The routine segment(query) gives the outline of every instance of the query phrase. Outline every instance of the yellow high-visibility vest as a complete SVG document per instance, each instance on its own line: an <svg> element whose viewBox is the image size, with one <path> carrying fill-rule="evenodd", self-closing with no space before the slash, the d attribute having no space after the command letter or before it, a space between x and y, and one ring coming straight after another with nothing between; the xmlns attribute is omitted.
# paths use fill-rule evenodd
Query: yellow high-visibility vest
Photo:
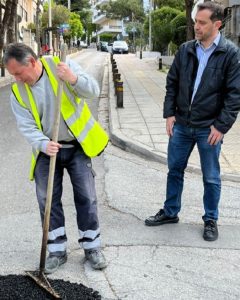
<svg viewBox="0 0 240 300"><path fill-rule="evenodd" d="M69 83L64 83L63 92L61 102L61 114L70 131L76 139L81 145L83 150L87 156L94 157L101 153L107 145L109 139L107 134L97 121L95 120L90 111L86 102L78 97ZM40 131L42 131L42 127L39 114L37 108L31 89L26 83L14 83L12 86L12 90L19 104L30 111ZM55 56L53 57L42 57L41 61L47 73L55 95L57 95L58 83L56 71L56 65L60 62L59 57ZM34 180L34 172L39 151L34 151L33 148L30 175L30 180ZM74 96L75 104L70 100Z"/></svg>

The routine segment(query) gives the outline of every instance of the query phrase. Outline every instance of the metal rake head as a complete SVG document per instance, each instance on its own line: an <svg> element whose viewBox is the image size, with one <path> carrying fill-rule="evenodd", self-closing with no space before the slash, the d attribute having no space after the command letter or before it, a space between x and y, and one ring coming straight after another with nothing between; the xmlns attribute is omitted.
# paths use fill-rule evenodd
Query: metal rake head
<svg viewBox="0 0 240 300"><path fill-rule="evenodd" d="M38 285L44 289L49 293L56 299L61 299L61 297L52 287L43 272L37 270L35 271L25 271L25 273L35 281Z"/></svg>

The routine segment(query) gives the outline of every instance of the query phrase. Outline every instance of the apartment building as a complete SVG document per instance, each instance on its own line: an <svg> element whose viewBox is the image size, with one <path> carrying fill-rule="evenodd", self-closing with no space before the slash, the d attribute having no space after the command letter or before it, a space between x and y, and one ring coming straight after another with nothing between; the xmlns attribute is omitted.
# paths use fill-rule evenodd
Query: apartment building
<svg viewBox="0 0 240 300"><path fill-rule="evenodd" d="M18 32L17 36L18 40L19 41L23 42L34 48L36 47L35 36L28 28L28 24L32 23L36 24L37 4L37 0L18 0L18 5L17 10L18 20L19 22L17 28L18 28Z"/></svg>
<svg viewBox="0 0 240 300"><path fill-rule="evenodd" d="M119 35L126 35L124 28L123 20L116 20L110 19L106 17L106 14L102 13L101 12L98 8L100 6L104 4L109 2L109 0L92 0L90 1L91 5L91 9L93 14L92 17L92 21L93 23L98 25L97 28L96 34L97 38L97 43L98 41L99 43L101 34L108 33Z"/></svg>
<svg viewBox="0 0 240 300"><path fill-rule="evenodd" d="M18 0L17 11L17 13L15 29L16 40L19 42L23 42L27 44L33 48L35 50L36 47L35 36L28 28L28 24L32 23L36 24L36 20L37 0ZM1 0L4 5L6 4L6 0ZM4 15L4 8L2 12Z"/></svg>

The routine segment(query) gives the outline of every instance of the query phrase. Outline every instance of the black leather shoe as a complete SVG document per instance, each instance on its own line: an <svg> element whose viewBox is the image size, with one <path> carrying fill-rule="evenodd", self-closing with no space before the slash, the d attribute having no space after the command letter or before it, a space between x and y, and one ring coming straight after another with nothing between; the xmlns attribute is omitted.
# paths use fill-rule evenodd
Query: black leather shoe
<svg viewBox="0 0 240 300"><path fill-rule="evenodd" d="M217 222L214 220L209 220L204 222L204 228L203 239L207 241L214 241L218 239L218 233Z"/></svg>
<svg viewBox="0 0 240 300"><path fill-rule="evenodd" d="M166 216L163 209L159 209L161 210L154 216L151 216L145 220L145 225L150 226L156 226L171 223L177 223L179 220L178 216L172 217L170 217Z"/></svg>

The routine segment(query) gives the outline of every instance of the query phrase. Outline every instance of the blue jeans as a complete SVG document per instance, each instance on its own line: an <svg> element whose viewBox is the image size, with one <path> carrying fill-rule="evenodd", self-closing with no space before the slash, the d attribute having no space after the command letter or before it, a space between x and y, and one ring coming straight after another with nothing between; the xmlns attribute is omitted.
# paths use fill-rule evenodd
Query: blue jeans
<svg viewBox="0 0 240 300"><path fill-rule="evenodd" d="M169 138L168 151L168 166L169 170L167 180L166 200L164 204L164 210L167 216L176 216L181 208L181 201L184 179L184 171L187 166L189 157L196 143L197 144L198 150L200 156L201 168L203 176L204 192L203 201L205 213L202 218L206 221L211 219L218 220L218 206L220 198L221 188L220 168L219 161L219 156L221 148L221 141L216 145L211 146L207 141L210 132L210 128L193 128L185 126L179 124L175 124L173 130L173 136Z"/></svg>
<svg viewBox="0 0 240 300"><path fill-rule="evenodd" d="M100 246L100 234L98 217L97 212L97 201L94 178L95 174L92 168L91 159L85 155L80 146L80 145L70 148L61 148L57 155L53 191L51 212L50 219L48 239L48 250L51 254L60 255L65 254L67 247L67 237L65 227L65 218L61 198L62 198L64 169L66 169L70 177L73 188L73 196L76 210L76 214L79 236L79 243L84 249L99 248ZM43 223L47 191L48 178L50 157L44 153L40 153L35 170L36 193L40 210L41 219Z"/></svg>

